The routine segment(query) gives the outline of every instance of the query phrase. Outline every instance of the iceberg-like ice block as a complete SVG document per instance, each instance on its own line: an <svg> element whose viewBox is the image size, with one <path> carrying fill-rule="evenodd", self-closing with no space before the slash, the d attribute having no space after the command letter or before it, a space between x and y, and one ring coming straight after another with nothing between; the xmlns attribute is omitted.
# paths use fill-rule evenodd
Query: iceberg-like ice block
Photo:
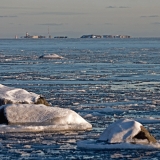
<svg viewBox="0 0 160 160"><path fill-rule="evenodd" d="M77 144L78 148L88 150L103 150L122 149L151 149L160 148L160 143L158 143L154 137L143 127L143 125L136 121L131 119L121 119L110 125L104 131L100 136L98 140L87 140L79 141Z"/></svg>
<svg viewBox="0 0 160 160"><path fill-rule="evenodd" d="M109 126L106 129L100 136L99 140L101 141L105 141L109 143L121 143L123 142L136 143L144 141L144 143L150 143L150 142L154 143L156 142L155 138L151 135L149 133L143 126L142 124L134 120L130 119L122 119L120 120L119 120Z"/></svg>
<svg viewBox="0 0 160 160"><path fill-rule="evenodd" d="M13 132L20 131L44 131L48 130L51 131L72 130L84 130L91 129L92 125L85 120L79 115L75 112L69 109L60 108L58 107L46 107L45 105L41 104L37 105L31 104L7 104L9 105L4 105L0 107L0 115L4 115L3 123L6 121L7 126L6 126L8 131L10 126L10 132L15 131ZM5 129L4 125L2 125L3 130L5 130ZM17 125L17 130L12 128L15 128ZM3 118L0 118L1 122ZM1 127L0 125L0 129L1 131Z"/></svg>
<svg viewBox="0 0 160 160"><path fill-rule="evenodd" d="M43 101L43 104L48 105L49 105L44 98L37 94L32 92L29 92L23 89L18 88L10 87L0 84L0 105L16 103L27 103L25 104L42 103L39 101Z"/></svg>
<svg viewBox="0 0 160 160"><path fill-rule="evenodd" d="M38 58L51 59L62 59L63 57L56 54L46 54L41 56Z"/></svg>

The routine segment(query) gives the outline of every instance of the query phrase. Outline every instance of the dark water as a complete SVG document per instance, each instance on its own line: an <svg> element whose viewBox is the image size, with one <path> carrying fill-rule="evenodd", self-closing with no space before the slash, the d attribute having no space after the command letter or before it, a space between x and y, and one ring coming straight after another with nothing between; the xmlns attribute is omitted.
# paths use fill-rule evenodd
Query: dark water
<svg viewBox="0 0 160 160"><path fill-rule="evenodd" d="M82 132L45 133L0 133L0 141L3 145L0 148L0 159L156 159L160 156L159 150L123 150L93 151L81 150L77 148L77 141L88 139L97 139L100 133L111 123L120 118L159 118L160 112L160 39L148 38L149 39L142 38L138 39L50 39L38 40L24 39L14 40L0 39L0 84L18 88L22 88L35 93L43 95L53 106L57 106L74 110L87 120L93 125L92 131ZM149 121L143 125L149 129L151 133L155 136L157 140L160 140L160 123L152 123ZM62 59L40 59L39 55L55 53L65 58ZM123 110L123 112L104 112L99 110L108 107L115 109Z"/></svg>

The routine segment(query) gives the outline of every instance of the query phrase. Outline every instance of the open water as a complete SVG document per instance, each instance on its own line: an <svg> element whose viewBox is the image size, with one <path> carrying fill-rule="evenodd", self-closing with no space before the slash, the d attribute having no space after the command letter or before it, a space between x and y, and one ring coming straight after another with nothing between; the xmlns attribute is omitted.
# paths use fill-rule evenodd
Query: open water
<svg viewBox="0 0 160 160"><path fill-rule="evenodd" d="M43 95L53 106L58 106L64 108L70 108L78 113L93 125L93 130L84 132L38 133L0 133L0 141L2 145L0 148L0 159L57 159L112 159L151 159L158 160L160 156L160 150L126 150L122 149L116 150L106 150L102 151L84 150L77 148L77 142L81 140L92 139L96 140L107 126L118 119L123 118L132 118L142 120L152 118L156 119L160 118L160 39L156 38L134 38L130 39L36 39L0 39L0 84L6 85L11 87L22 88L35 93ZM143 125L155 136L157 140L160 140L160 123L147 120ZM41 55L55 53L65 58L62 59L39 59ZM112 112L107 112L108 108L105 110L106 106L116 110Z"/></svg>

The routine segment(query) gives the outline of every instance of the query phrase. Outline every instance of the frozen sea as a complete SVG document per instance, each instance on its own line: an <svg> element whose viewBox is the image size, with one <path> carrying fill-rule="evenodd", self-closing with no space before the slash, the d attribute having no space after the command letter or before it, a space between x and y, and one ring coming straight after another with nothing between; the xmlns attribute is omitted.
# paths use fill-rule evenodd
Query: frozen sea
<svg viewBox="0 0 160 160"><path fill-rule="evenodd" d="M87 140L96 140L108 125L121 118L132 118L143 124L157 140L160 140L160 49L160 39L156 38L133 38L129 39L36 39L0 39L0 83L7 86L26 89L28 91L42 95L54 106L71 109L75 111L93 125L92 131L69 132L12 133L0 133L0 159L10 160L11 159L47 159L53 159L57 160L62 159L95 159L99 160L104 159L150 159L158 160L160 156L160 150L156 149L151 150L143 149L124 149L94 150L80 149L76 146L78 141ZM61 59L39 58L41 55L56 54L64 58Z"/></svg>

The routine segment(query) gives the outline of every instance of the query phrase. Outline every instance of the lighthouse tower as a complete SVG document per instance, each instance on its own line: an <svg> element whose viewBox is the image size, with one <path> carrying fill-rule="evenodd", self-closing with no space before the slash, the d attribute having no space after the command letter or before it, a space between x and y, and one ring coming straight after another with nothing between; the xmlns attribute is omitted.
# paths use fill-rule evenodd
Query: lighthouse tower
<svg viewBox="0 0 160 160"><path fill-rule="evenodd" d="M26 38L28 38L28 32L26 32Z"/></svg>

